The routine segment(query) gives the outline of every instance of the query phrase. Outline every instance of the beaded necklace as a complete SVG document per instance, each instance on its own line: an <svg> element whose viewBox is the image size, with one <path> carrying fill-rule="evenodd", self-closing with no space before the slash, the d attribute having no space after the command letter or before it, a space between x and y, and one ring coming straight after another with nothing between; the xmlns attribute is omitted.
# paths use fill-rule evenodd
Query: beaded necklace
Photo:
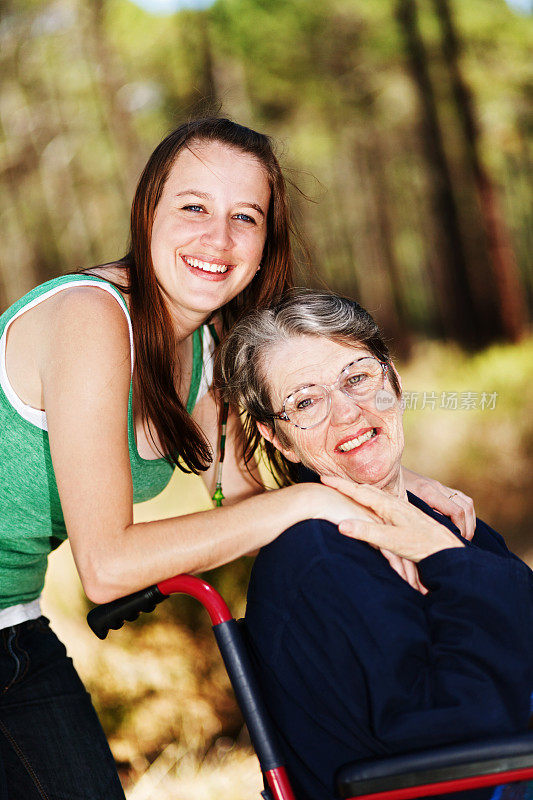
<svg viewBox="0 0 533 800"><path fill-rule="evenodd" d="M224 496L222 489L222 484L223 464L225 455L225 451L227 427L227 422L229 410L229 403L224 400L220 421L220 429L219 452L217 471L217 477L215 491L212 497L215 507L221 507ZM214 325L210 323L208 326L216 347L218 347L220 341Z"/></svg>

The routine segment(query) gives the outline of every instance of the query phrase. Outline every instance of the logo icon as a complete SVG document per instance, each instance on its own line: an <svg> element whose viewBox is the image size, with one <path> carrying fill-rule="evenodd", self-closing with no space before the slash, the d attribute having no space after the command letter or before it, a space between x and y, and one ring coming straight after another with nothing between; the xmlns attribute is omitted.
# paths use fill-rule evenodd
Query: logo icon
<svg viewBox="0 0 533 800"><path fill-rule="evenodd" d="M376 394L375 399L375 405L377 410L382 411L387 410L393 407L396 402L396 398L394 394L384 389L380 389Z"/></svg>

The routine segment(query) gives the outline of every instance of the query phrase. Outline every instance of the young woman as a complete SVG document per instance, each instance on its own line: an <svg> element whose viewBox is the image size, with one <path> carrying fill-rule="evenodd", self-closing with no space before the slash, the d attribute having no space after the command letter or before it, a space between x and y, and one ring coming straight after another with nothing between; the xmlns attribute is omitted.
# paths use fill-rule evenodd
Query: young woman
<svg viewBox="0 0 533 800"><path fill-rule="evenodd" d="M267 543L292 524L317 515L336 523L350 516L352 501L327 486L303 484L265 493L241 464L234 447L239 421L229 418L224 477L225 507L172 519L133 524L133 503L153 497L165 487L175 466L201 474L214 489L218 430L217 400L209 389L213 344L243 311L276 300L291 283L290 233L284 179L267 137L224 119L208 118L179 127L156 148L141 177L131 211L131 249L121 261L56 279L33 290L0 317L0 682L0 792L13 798L123 798L122 792L104 736L89 699L63 647L40 615L39 602L49 552L68 536L86 595L99 604L179 573L206 570L228 562ZM471 510L462 496L417 476L409 476L426 500L471 529Z"/></svg>

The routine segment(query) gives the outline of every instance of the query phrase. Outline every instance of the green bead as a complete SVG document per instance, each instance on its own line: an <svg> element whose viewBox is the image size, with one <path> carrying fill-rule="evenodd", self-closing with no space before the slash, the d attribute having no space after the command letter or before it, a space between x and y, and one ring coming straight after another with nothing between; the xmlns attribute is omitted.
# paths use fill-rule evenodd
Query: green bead
<svg viewBox="0 0 533 800"><path fill-rule="evenodd" d="M218 486L215 491L215 492L212 497L213 502L214 502L216 507L218 507L222 506L222 501L224 500L224 496L222 491L222 487Z"/></svg>

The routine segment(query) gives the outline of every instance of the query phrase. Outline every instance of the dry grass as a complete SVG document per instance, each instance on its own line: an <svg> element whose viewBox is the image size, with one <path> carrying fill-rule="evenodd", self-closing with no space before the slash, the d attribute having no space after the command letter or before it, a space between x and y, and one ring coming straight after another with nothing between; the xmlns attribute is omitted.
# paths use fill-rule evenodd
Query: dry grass
<svg viewBox="0 0 533 800"><path fill-rule="evenodd" d="M167 746L160 755L146 770L127 794L128 800L150 800L156 796L161 800L247 800L253 797L259 797L262 786L257 760L254 754L246 748L235 747L230 740L219 740L213 752L200 762L191 753L174 743Z"/></svg>

